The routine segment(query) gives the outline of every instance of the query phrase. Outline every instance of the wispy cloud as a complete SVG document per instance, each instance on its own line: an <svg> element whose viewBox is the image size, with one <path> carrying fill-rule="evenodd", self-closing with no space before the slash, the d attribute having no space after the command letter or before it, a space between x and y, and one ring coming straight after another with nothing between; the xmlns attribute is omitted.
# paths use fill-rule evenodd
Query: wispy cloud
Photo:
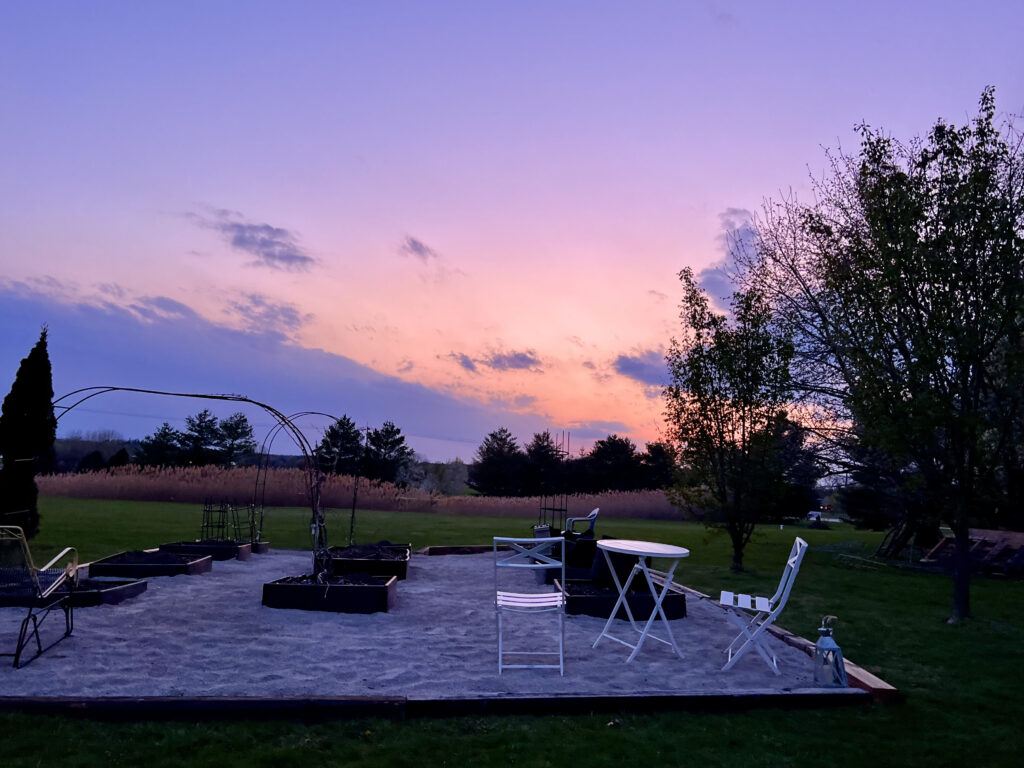
<svg viewBox="0 0 1024 768"><path fill-rule="evenodd" d="M208 216L187 213L188 218L199 226L216 231L234 249L254 257L250 265L286 271L308 271L317 261L299 245L297 235L290 230L265 223L256 223L249 221L240 213L224 209L216 209Z"/></svg>
<svg viewBox="0 0 1024 768"><path fill-rule="evenodd" d="M466 354L453 352L448 356L452 359L455 360L458 365L464 369L472 373L477 373L478 369L474 360Z"/></svg>
<svg viewBox="0 0 1024 768"><path fill-rule="evenodd" d="M516 370L539 370L541 362L535 351L530 349L522 351L496 352L482 359L483 364L495 370L503 371Z"/></svg>
<svg viewBox="0 0 1024 768"><path fill-rule="evenodd" d="M450 267L439 252L416 237L406 236L398 248L398 253L419 263L421 271L420 275L421 279L435 283L445 282L452 278L466 275L461 269Z"/></svg>
<svg viewBox="0 0 1024 768"><path fill-rule="evenodd" d="M567 425L571 432L572 438L585 440L602 439L611 434L622 434L629 431L628 425L618 421L595 421L581 422L577 421Z"/></svg>
<svg viewBox="0 0 1024 768"><path fill-rule="evenodd" d="M399 252L403 255L413 257L420 260L425 263L428 263L432 260L436 260L440 258L440 254L415 237L407 236L399 248Z"/></svg>
<svg viewBox="0 0 1024 768"><path fill-rule="evenodd" d="M294 304L285 302L281 303L272 301L262 294L256 293L246 293L239 300L231 301L226 312L243 320L246 329L259 332L278 332L287 335L292 334L313 319L313 314L304 313Z"/></svg>
<svg viewBox="0 0 1024 768"><path fill-rule="evenodd" d="M465 370L474 373L479 373L482 367L501 372L514 371L520 371L541 372L542 366L541 360L535 351L531 349L517 351L492 351L473 357L465 353L455 352L448 353L448 357Z"/></svg>
<svg viewBox="0 0 1024 768"><path fill-rule="evenodd" d="M176 300L163 296L156 296L152 297L143 297L129 305L129 308L141 317L150 320L169 318L180 318L191 319L198 318L198 314L190 307Z"/></svg>

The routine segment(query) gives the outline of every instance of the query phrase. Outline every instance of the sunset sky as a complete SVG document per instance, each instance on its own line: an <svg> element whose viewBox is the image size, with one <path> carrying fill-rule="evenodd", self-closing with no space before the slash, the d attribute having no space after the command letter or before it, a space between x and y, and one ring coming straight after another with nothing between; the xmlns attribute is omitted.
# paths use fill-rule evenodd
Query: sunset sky
<svg viewBox="0 0 1024 768"><path fill-rule="evenodd" d="M993 85L1000 112L1024 114L1024 15L1020 2L529 2L0 1L0 390L6 392L22 359L47 323L56 395L93 384L243 394L289 412L319 410L373 426L392 419L425 458L469 460L486 433L505 425L524 441L545 428L570 431L574 448L615 432L643 443L660 437L665 348L677 330L678 270L692 265L717 296L726 290L718 272L728 234L741 232L767 197L808 194L808 177L826 169L825 146L856 150L855 124L866 122L902 138L925 133L938 117L961 123L974 116L983 87ZM124 394L96 398L60 419L60 434L108 428L140 438L166 420L175 426L206 404ZM249 410L260 441L272 423ZM323 423L310 420L313 440Z"/></svg>

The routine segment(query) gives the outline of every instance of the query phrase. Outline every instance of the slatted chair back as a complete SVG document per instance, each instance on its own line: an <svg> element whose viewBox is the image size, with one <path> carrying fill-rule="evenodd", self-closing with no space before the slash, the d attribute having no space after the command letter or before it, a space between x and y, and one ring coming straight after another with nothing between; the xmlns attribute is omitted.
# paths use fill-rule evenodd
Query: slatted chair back
<svg viewBox="0 0 1024 768"><path fill-rule="evenodd" d="M782 574L778 588L773 596L769 600L771 607L771 612L777 615L784 607L788 599L808 546L807 542L800 537L796 537Z"/></svg>
<svg viewBox="0 0 1024 768"><path fill-rule="evenodd" d="M537 578L532 585L528 580L516 579L516 592L503 588L505 581L500 574L503 569L520 569L528 571L559 570L561 575L558 585L565 585L564 537L525 538L507 537L494 537L493 546L495 569L495 607L497 623L498 657L498 670L500 675L505 669L557 669L564 675L564 621L566 597L561 588L552 591ZM502 615L507 611L518 613L558 612L558 651L538 651L531 648L512 650L506 648L504 642L504 627ZM505 656L557 657L557 663L541 664L505 664Z"/></svg>
<svg viewBox="0 0 1024 768"><path fill-rule="evenodd" d="M763 645L764 633L773 623L786 605L808 545L802 538L796 537L775 594L771 598L722 591L719 604L727 610L726 616L740 631L724 651L729 656L723 670L731 669L748 650L754 649L775 674L779 675L778 658Z"/></svg>

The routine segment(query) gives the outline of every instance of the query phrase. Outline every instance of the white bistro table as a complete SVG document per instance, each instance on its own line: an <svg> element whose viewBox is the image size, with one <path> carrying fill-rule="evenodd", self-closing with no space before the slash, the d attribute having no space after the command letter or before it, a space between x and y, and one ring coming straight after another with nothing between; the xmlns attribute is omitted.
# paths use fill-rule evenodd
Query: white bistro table
<svg viewBox="0 0 1024 768"><path fill-rule="evenodd" d="M683 657L677 645L662 606L663 601L671 586L674 572L679 560L689 555L689 549L672 545L644 541L617 539L605 539L597 542L597 546L604 551L604 555L619 595L618 599L599 637L595 641L593 648L605 637L633 649L626 661L631 662L636 656L644 642L649 638L670 645L679 658ZM641 628L634 619L626 597L630 586L637 573L643 573L654 600L654 607L645 625ZM613 635L609 631L620 606L624 607L632 628L641 634L635 645ZM610 557L612 552L636 556L638 560L625 583L621 584ZM663 586L659 592L646 562L650 556L671 560L671 564L665 575ZM660 616L668 636L667 640L650 633L654 622Z"/></svg>

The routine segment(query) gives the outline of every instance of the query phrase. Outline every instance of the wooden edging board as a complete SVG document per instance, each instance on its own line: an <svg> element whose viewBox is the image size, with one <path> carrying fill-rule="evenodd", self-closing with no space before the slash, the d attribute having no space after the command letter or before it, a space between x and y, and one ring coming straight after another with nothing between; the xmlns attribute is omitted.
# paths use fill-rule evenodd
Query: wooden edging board
<svg viewBox="0 0 1024 768"><path fill-rule="evenodd" d="M467 697L431 699L412 699L401 696L277 697L192 697L188 696L130 697L0 697L0 710L24 713L75 715L104 720L133 721L192 719L199 713L206 719L263 719L300 718L304 720L326 720L373 717L400 720L417 717L433 717L532 714L584 714L600 712L661 712L668 711L731 712L767 707L789 709L832 707L863 704L871 698L866 692L852 689L749 690L724 693L669 693L612 695L608 696L578 695Z"/></svg>

